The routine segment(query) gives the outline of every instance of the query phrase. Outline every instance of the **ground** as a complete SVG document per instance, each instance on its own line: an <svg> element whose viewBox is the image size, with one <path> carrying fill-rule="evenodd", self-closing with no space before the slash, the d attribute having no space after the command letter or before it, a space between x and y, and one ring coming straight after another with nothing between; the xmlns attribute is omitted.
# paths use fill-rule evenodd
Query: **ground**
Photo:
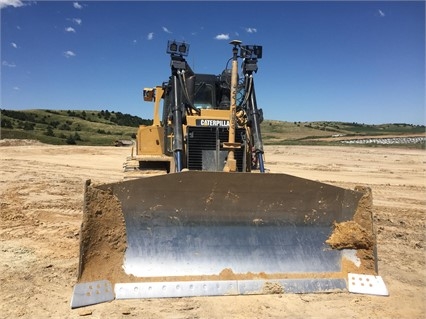
<svg viewBox="0 0 426 319"><path fill-rule="evenodd" d="M425 255L426 151L399 148L300 146L269 146L265 147L266 167L270 171L290 174L348 188L363 185L372 187L374 200L374 218L378 239L379 273L384 280L390 293L389 297L355 294L346 292L302 295L284 294L264 295L115 301L73 310L70 309L70 299L77 275L79 248L79 230L82 217L83 189L86 178L96 183L120 181L123 177L122 164L130 152L130 148L71 146L52 146L29 141L23 142L0 140L0 190L1 194L0 253L0 318L78 318L85 316L92 318L335 318L424 318L426 314L426 259Z"/></svg>

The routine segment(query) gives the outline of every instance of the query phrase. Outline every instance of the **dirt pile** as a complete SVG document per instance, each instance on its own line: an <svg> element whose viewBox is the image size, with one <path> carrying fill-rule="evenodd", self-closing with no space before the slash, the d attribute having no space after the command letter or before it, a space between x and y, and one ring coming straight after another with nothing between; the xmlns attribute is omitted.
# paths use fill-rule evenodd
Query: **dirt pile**
<svg viewBox="0 0 426 319"><path fill-rule="evenodd" d="M349 222L335 223L334 226L334 230L331 236L326 242L328 244L334 249L370 249L373 244L373 240L371 235L363 228L357 223L353 221L347 221Z"/></svg>

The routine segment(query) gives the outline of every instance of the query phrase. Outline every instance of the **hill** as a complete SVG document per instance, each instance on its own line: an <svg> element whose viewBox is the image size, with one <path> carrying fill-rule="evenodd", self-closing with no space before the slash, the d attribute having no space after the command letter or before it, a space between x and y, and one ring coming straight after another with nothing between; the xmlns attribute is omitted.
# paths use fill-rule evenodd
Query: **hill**
<svg viewBox="0 0 426 319"><path fill-rule="evenodd" d="M115 140L135 138L138 125L151 125L153 120L145 119L124 113L105 110L100 111L52 110L36 110L14 111L1 109L1 139L34 139L44 143L53 144L70 144L93 145L112 145Z"/></svg>
<svg viewBox="0 0 426 319"><path fill-rule="evenodd" d="M100 111L52 110L36 110L14 111L1 109L1 139L31 139L50 144L112 145L117 140L127 140L135 138L138 125L152 125L152 120L118 112L104 110ZM395 144L413 147L425 148L425 126L399 123L374 125L344 122L289 122L269 120L264 120L261 125L263 140L266 145L293 145L297 144L308 145L340 145L348 143L375 145L384 144ZM407 140L406 137L413 137L421 139Z"/></svg>
<svg viewBox="0 0 426 319"><path fill-rule="evenodd" d="M262 123L262 132L265 144L288 145L302 144L307 145L335 144L340 145L357 141L361 144L372 144L376 145L397 144L419 144L410 146L425 148L425 125L415 125L403 123L381 124L376 125L344 122L331 122L327 121L319 122L291 122L271 121L267 120ZM412 141L406 140L408 137L417 138ZM389 139L395 139L395 143L389 142ZM361 143L361 141L368 141L368 143ZM381 140L388 140L381 144Z"/></svg>

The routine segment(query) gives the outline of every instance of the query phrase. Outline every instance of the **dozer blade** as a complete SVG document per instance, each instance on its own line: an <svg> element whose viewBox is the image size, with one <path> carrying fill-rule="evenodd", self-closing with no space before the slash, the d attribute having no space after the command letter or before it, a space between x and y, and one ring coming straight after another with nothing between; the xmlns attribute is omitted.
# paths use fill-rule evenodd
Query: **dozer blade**
<svg viewBox="0 0 426 319"><path fill-rule="evenodd" d="M115 298L142 298L214 295L321 292L346 289L346 278L348 273L376 274L375 240L371 214L372 197L368 188L349 190L285 174L202 172L190 171L96 186L87 185L85 192L85 207L81 235L79 283L108 280L115 286Z"/></svg>

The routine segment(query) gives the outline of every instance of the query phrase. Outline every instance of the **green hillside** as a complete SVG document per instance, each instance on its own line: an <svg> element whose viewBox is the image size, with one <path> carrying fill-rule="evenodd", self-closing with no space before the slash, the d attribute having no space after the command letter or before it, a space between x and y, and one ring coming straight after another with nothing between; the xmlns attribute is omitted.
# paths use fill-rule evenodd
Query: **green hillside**
<svg viewBox="0 0 426 319"><path fill-rule="evenodd" d="M425 135L425 126L400 123L373 125L356 123L342 122L289 122L273 121L265 120L261 126L263 137L265 144L332 144L343 139L370 137L382 138L388 136Z"/></svg>
<svg viewBox="0 0 426 319"><path fill-rule="evenodd" d="M1 109L1 139L31 139L50 144L106 145L112 145L117 140L121 139L128 140L134 138L139 125L152 125L152 120L118 112L104 110L100 111L52 110L36 110L14 111ZM425 136L425 126L400 123L375 125L339 122L290 122L266 120L261 123L263 142L267 145L343 145L339 140L346 139L368 137L380 138L390 136ZM415 147L424 147L424 143L420 144Z"/></svg>
<svg viewBox="0 0 426 319"><path fill-rule="evenodd" d="M134 138L137 131L137 127L142 124L148 125L152 124L152 120L143 119L139 117L112 111L105 110L99 111L51 110L36 110L14 111L1 109L1 139L31 139L38 140L44 143L53 144L105 145L113 145L114 141L118 139L129 139Z"/></svg>

